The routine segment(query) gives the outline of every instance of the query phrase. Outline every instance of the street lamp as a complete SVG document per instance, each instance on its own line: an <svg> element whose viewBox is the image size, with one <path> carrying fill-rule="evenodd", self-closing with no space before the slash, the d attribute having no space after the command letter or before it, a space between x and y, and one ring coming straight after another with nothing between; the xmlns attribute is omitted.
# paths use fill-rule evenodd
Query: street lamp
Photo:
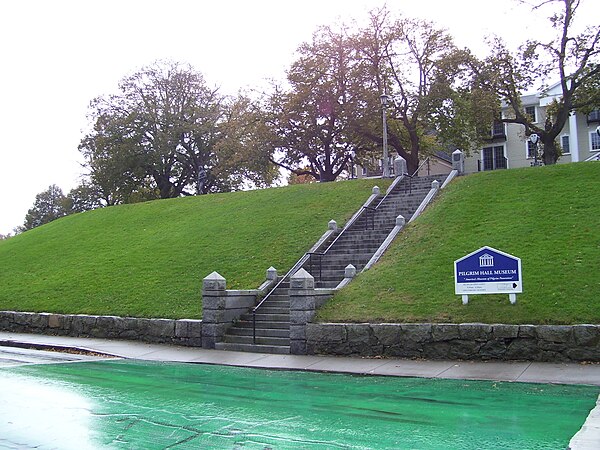
<svg viewBox="0 0 600 450"><path fill-rule="evenodd" d="M383 169L382 177L387 179L390 175L389 165L388 148L387 124L386 117L386 107L389 100L389 96L384 93L380 97L382 108L383 137L383 162L382 171Z"/></svg>
<svg viewBox="0 0 600 450"><path fill-rule="evenodd" d="M534 146L534 166L537 166L537 152L538 154L537 144L539 140L539 136L536 134L532 134L529 139L530 139L530 141Z"/></svg>

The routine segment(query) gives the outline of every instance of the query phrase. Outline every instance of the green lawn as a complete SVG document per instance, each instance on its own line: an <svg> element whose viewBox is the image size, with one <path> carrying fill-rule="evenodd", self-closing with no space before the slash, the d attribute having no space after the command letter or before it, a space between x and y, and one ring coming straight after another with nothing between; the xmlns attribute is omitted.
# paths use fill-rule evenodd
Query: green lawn
<svg viewBox="0 0 600 450"><path fill-rule="evenodd" d="M361 275L321 310L318 319L322 321L344 322L456 322L568 324L577 323L600 323L600 202L597 191L600 184L600 164L592 162L482 173L460 178L449 185L429 209L400 235L378 265ZM507 295L470 296L470 303L463 307L460 296L454 294L453 261L485 245L510 253L522 259L524 293L517 296L517 305L510 305Z"/></svg>
<svg viewBox="0 0 600 450"><path fill-rule="evenodd" d="M0 243L0 310L177 318L201 318L201 279L216 270L227 279L229 288L254 289L264 280L266 269L272 265L282 274L326 231L328 221L333 218L341 225L357 210L370 194L373 184L383 186L380 180L355 180L344 182L306 185L166 200L106 208L63 218Z"/></svg>
<svg viewBox="0 0 600 450"><path fill-rule="evenodd" d="M600 163L579 163L546 167L490 172L461 177L448 186L425 213L402 232L377 266L361 275L320 310L318 319L324 321L391 322L600 323L600 202L596 193L600 180ZM263 280L266 269L273 264L282 274L320 237L332 217L342 225L369 195L373 184L382 185L381 180L349 181L166 200L107 208L67 217L0 243L0 310L121 315L144 317L201 318L201 279L215 270L227 278L229 289L256 288ZM524 293L518 296L517 304L511 306L506 295L473 296L466 307L454 293L453 261L485 245L516 255L522 259Z"/></svg>

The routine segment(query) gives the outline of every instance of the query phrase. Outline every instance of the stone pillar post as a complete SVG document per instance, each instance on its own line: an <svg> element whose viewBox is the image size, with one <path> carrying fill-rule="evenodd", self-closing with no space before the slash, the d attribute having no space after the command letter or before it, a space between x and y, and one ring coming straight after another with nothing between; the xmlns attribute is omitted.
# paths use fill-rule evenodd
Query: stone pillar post
<svg viewBox="0 0 600 450"><path fill-rule="evenodd" d="M394 172L396 177L401 176L407 174L407 164L406 160L402 157L401 156L397 156L394 160Z"/></svg>
<svg viewBox="0 0 600 450"><path fill-rule="evenodd" d="M289 291L290 305L290 354L306 354L306 326L314 317L316 308L314 283L314 279L305 269L299 269L290 279L290 287Z"/></svg>
<svg viewBox="0 0 600 450"><path fill-rule="evenodd" d="M457 170L459 174L460 175L464 174L464 156L463 152L458 149L452 153L452 168L453 170Z"/></svg>
<svg viewBox="0 0 600 450"><path fill-rule="evenodd" d="M268 268L266 272L266 280L271 281L276 281L277 279L277 270L272 266Z"/></svg>
<svg viewBox="0 0 600 450"><path fill-rule="evenodd" d="M404 227L406 223L406 219L401 215L399 215L396 217L395 226L400 227Z"/></svg>
<svg viewBox="0 0 600 450"><path fill-rule="evenodd" d="M216 343L221 341L223 337L228 324L225 320L226 295L226 279L222 277L219 273L214 272L203 279L202 299L203 305L202 347L213 349Z"/></svg>
<svg viewBox="0 0 600 450"><path fill-rule="evenodd" d="M348 264L345 268L345 273L344 277L352 279L353 278L356 276L356 269L354 265L350 264Z"/></svg>

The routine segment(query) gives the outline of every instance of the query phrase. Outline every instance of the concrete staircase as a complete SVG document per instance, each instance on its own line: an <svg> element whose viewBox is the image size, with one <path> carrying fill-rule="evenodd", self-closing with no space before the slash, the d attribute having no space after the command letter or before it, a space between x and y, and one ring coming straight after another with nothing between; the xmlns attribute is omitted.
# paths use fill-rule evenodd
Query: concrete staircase
<svg viewBox="0 0 600 450"><path fill-rule="evenodd" d="M238 351L246 351L279 354L288 354L290 346L290 303L288 294L289 286L289 280L284 280L270 295L268 301L264 303L256 313L256 340L253 339L253 313L249 312L241 316L228 331L223 342L214 344L216 349Z"/></svg>
<svg viewBox="0 0 600 450"><path fill-rule="evenodd" d="M332 238L325 244L326 252L322 255L315 255L302 266L315 278L315 288L335 288L344 279L345 267L351 264L359 271L363 269L394 227L397 215L403 215L407 223L429 191L433 180L443 181L444 176L428 176L411 179L405 178L384 198L382 194L371 204L378 207L373 211L364 211L356 222L341 234ZM242 315L226 333L224 341L216 344L215 349L286 354L290 352L290 325L289 280L283 280L256 312L256 339L253 338L253 312Z"/></svg>
<svg viewBox="0 0 600 450"><path fill-rule="evenodd" d="M402 215L408 224L408 222L431 188L432 181L443 177L437 176L429 176L411 179L405 178L379 205L375 211L367 211L328 248L326 254L321 257L315 255L312 259L312 264L308 263L303 266L315 279L316 287L321 288L335 288L344 277L345 266L351 264L360 272L365 266L395 226L397 216ZM385 196L381 195L373 204L377 205ZM318 268L318 259L321 259L321 269Z"/></svg>

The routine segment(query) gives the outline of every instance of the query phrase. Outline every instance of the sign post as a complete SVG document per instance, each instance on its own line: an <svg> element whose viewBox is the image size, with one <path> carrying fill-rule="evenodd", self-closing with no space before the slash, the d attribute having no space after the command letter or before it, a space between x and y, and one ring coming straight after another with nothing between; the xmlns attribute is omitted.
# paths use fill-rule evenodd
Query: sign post
<svg viewBox="0 0 600 450"><path fill-rule="evenodd" d="M523 292L522 285L521 260L514 256L487 246L479 249L459 259L454 262L455 288L456 295L462 295L462 304L468 304L468 294L491 294L495 293L508 294L511 305L516 303L516 294Z"/></svg>

